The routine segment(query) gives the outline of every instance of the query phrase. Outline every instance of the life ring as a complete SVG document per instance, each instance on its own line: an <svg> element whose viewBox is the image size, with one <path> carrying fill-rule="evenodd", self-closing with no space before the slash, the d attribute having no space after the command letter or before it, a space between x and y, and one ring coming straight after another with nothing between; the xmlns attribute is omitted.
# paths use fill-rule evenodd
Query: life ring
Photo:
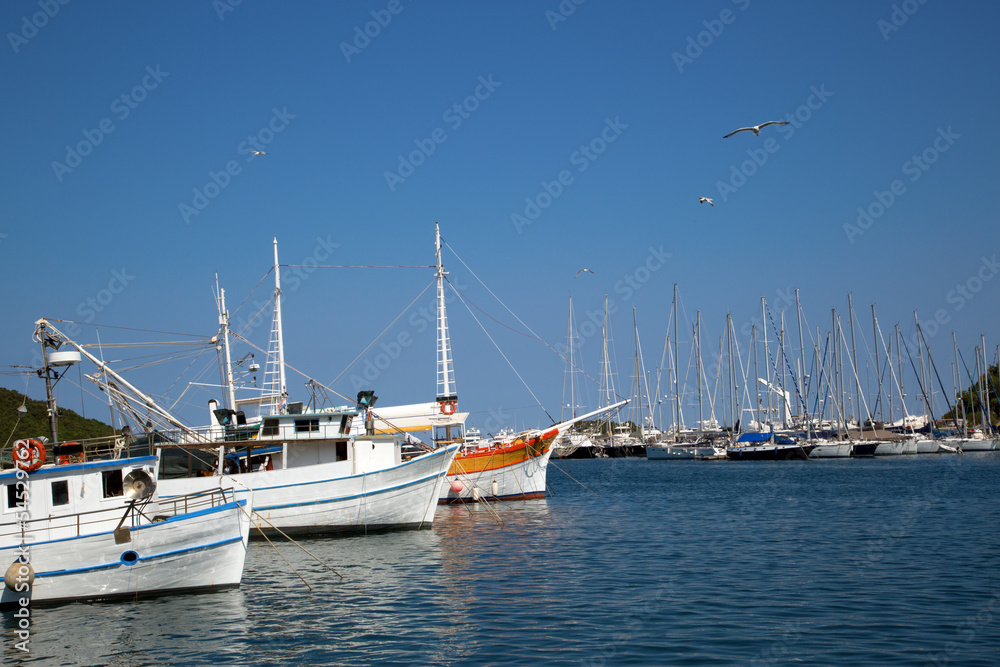
<svg viewBox="0 0 1000 667"><path fill-rule="evenodd" d="M27 472L34 472L42 466L46 458L46 451L44 445L39 439L21 439L14 443L13 454L13 459L16 466L21 469Z"/></svg>
<svg viewBox="0 0 1000 667"><path fill-rule="evenodd" d="M442 414L447 415L453 415L457 409L457 405L456 401L443 401L440 405L440 410Z"/></svg>
<svg viewBox="0 0 1000 667"><path fill-rule="evenodd" d="M69 464L73 462L73 455L69 454L57 454L56 457L56 465L65 465ZM67 443L63 443L64 446L68 446L72 445L75 446L79 444L76 442L71 442Z"/></svg>

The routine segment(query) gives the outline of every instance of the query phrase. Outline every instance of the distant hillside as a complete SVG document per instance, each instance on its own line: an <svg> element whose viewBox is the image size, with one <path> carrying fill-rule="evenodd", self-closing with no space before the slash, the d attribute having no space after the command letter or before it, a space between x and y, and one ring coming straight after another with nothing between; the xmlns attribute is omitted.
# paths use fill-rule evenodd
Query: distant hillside
<svg viewBox="0 0 1000 667"><path fill-rule="evenodd" d="M980 393L984 393L986 397L985 404L988 408L988 417L991 424L1000 423L1000 398L997 394L997 389L1000 385L1000 373L998 373L998 366L990 366L987 376L981 376L975 384L968 390L961 392L961 400L952 411L945 413L942 418L951 419L956 409L960 418L964 412L970 426L980 423L984 412L983 405L980 400Z"/></svg>
<svg viewBox="0 0 1000 667"><path fill-rule="evenodd" d="M6 443L9 437L11 442L18 439L42 436L51 437L46 406L45 402L28 398L25 403L25 396L17 391L0 387L0 445ZM68 408L59 408L58 433L60 441L77 440L112 435L112 430L110 426L96 419L86 419ZM27 414L18 421L17 409L23 403L28 410Z"/></svg>

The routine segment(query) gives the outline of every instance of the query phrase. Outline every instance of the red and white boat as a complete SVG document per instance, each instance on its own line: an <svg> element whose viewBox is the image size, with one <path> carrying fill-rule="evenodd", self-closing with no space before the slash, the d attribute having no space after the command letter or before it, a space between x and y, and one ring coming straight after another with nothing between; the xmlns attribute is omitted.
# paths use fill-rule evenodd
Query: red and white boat
<svg viewBox="0 0 1000 667"><path fill-rule="evenodd" d="M435 402L381 408L374 412L376 435L403 432L409 433L431 431L435 448L462 445L452 462L439 495L439 503L467 502L485 499L521 500L545 498L546 489L546 468L552 453L553 442L574 424L625 405L626 400L542 429L531 429L517 433L505 432L489 440L482 439L474 429L465 430L465 422L469 413L459 413L444 295L444 272L441 260L441 243L439 227L435 224L437 257L437 398Z"/></svg>

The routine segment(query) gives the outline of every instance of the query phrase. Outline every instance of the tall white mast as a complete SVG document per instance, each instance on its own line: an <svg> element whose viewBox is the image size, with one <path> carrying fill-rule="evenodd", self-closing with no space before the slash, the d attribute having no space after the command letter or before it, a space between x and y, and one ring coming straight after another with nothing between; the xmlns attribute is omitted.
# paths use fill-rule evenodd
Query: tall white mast
<svg viewBox="0 0 1000 667"><path fill-rule="evenodd" d="M222 332L225 367L225 382L229 408L235 410L236 406L229 340L229 315L225 303L225 295L224 288L218 288L218 277L216 276L217 285L219 296L218 302L219 318L219 323Z"/></svg>
<svg viewBox="0 0 1000 667"><path fill-rule="evenodd" d="M681 420L681 407L680 402L678 368L679 364L678 349L677 297L678 287L676 282L673 286L673 317L674 339L674 397L676 414L675 423L675 442L680 442Z"/></svg>
<svg viewBox="0 0 1000 667"><path fill-rule="evenodd" d="M273 241L274 251L274 264L273 268L275 276L274 310L265 371L265 392L264 396L270 400L270 414L282 414L286 408L287 391L283 349L281 305L281 297L280 274L277 249L277 241L275 237Z"/></svg>
<svg viewBox="0 0 1000 667"><path fill-rule="evenodd" d="M435 221L435 231L437 291L437 401L441 403L457 401L457 394L447 320L444 291L444 278L447 274L443 268L441 256L441 238L439 228L439 224Z"/></svg>
<svg viewBox="0 0 1000 667"><path fill-rule="evenodd" d="M277 358L280 381L280 392L282 397L287 396L287 389L285 373L282 330L280 273L278 259L277 241L275 236L273 240L274 254L275 290L275 317L277 325Z"/></svg>

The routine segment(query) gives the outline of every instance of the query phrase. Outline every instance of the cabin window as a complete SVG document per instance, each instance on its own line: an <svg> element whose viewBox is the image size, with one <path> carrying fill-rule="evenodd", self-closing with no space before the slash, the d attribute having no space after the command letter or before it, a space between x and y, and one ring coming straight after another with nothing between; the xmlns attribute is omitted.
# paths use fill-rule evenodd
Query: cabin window
<svg viewBox="0 0 1000 667"><path fill-rule="evenodd" d="M280 435L279 420L275 419L265 419L263 422L261 437L276 437Z"/></svg>
<svg viewBox="0 0 1000 667"><path fill-rule="evenodd" d="M341 424L340 431L345 434L349 433L351 428L353 419L353 415L343 415L341 420Z"/></svg>
<svg viewBox="0 0 1000 667"><path fill-rule="evenodd" d="M65 505L69 504L69 499L68 480L53 481L51 485L52 501L52 505L55 506Z"/></svg>
<svg viewBox="0 0 1000 667"><path fill-rule="evenodd" d="M302 419L300 420L295 420L294 424L296 433L319 432L319 419Z"/></svg>
<svg viewBox="0 0 1000 667"><path fill-rule="evenodd" d="M7 492L7 509L11 510L16 509L25 504L24 499L25 493L18 494L18 488L15 482L6 486ZM22 487L23 491L26 492L26 487ZM21 495L20 499L17 497Z"/></svg>
<svg viewBox="0 0 1000 667"><path fill-rule="evenodd" d="M102 472L103 498L123 496L123 482L121 469Z"/></svg>
<svg viewBox="0 0 1000 667"><path fill-rule="evenodd" d="M347 441L337 441L336 444L336 448L335 453L336 457L335 461L342 461L347 460Z"/></svg>

